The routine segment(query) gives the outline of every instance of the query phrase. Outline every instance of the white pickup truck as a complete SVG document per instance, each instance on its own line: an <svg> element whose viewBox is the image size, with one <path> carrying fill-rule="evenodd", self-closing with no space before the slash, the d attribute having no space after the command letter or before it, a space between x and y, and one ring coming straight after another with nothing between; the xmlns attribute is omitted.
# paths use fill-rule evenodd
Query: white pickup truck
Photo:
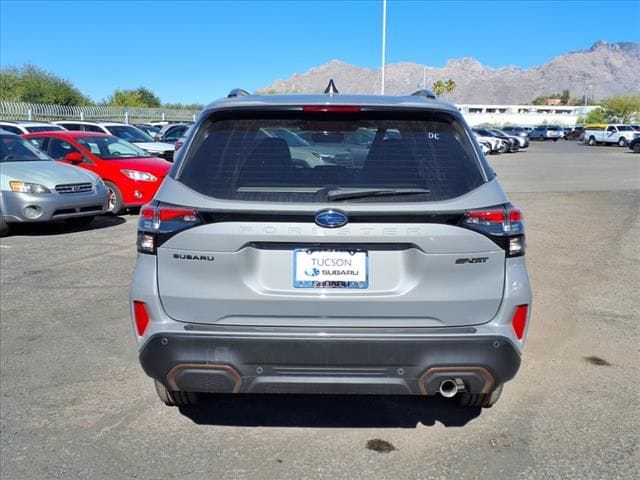
<svg viewBox="0 0 640 480"><path fill-rule="evenodd" d="M617 124L598 124L594 125L589 125L585 126L584 135L584 142L592 146L599 144L616 144L620 146L627 146L636 136L640 136L640 132L637 131L629 125Z"/></svg>

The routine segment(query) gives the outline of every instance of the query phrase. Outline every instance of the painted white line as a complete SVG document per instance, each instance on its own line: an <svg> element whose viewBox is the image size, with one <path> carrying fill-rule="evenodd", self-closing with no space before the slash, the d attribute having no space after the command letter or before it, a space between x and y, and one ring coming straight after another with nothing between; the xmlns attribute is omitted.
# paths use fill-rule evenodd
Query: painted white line
<svg viewBox="0 0 640 480"><path fill-rule="evenodd" d="M0 248L12 248L11 246L7 245L0 245Z"/></svg>

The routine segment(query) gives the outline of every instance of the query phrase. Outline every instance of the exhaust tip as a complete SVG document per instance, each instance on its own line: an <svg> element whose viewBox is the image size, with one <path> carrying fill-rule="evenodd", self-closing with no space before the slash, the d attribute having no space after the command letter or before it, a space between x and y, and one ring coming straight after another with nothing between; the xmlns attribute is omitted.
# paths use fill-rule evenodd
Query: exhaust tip
<svg viewBox="0 0 640 480"><path fill-rule="evenodd" d="M439 392L443 397L448 398L452 398L457 394L458 390L458 386L456 382L452 379L447 379L442 381L439 387Z"/></svg>

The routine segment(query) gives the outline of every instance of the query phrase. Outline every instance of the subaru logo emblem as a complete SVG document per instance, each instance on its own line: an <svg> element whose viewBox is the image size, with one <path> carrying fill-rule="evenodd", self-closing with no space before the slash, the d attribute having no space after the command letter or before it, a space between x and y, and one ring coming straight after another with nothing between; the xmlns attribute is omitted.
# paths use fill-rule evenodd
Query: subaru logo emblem
<svg viewBox="0 0 640 480"><path fill-rule="evenodd" d="M321 227L330 228L336 228L344 226L347 222L348 218L346 214L342 212L334 210L325 210L318 213L315 218L315 223Z"/></svg>

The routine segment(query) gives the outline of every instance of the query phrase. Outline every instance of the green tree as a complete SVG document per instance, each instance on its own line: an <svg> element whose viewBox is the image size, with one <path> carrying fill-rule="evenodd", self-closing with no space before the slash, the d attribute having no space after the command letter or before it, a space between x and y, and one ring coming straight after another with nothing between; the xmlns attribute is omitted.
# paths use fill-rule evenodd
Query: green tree
<svg viewBox="0 0 640 480"><path fill-rule="evenodd" d="M139 87L136 91L142 100L145 104L152 108L156 108L161 106L161 102L159 97L155 95L152 91L144 87Z"/></svg>
<svg viewBox="0 0 640 480"><path fill-rule="evenodd" d="M203 104L192 104L172 103L165 103L161 106L164 108L171 109L180 109L197 110L201 110L205 107L204 106Z"/></svg>
<svg viewBox="0 0 640 480"><path fill-rule="evenodd" d="M568 89L564 89L560 97L562 106L563 105L568 105L571 99L570 92Z"/></svg>
<svg viewBox="0 0 640 480"><path fill-rule="evenodd" d="M442 80L438 80L432 84L432 89L434 94L438 97L439 97L446 92L446 88L445 84Z"/></svg>
<svg viewBox="0 0 640 480"><path fill-rule="evenodd" d="M130 107L153 108L162 106L160 100L155 94L145 87L139 87L138 89L132 90L115 90L113 94L105 100L104 104L109 106Z"/></svg>
<svg viewBox="0 0 640 480"><path fill-rule="evenodd" d="M607 117L604 109L600 108L595 108L588 113L584 119L584 124L587 125L592 124L607 123Z"/></svg>
<svg viewBox="0 0 640 480"><path fill-rule="evenodd" d="M446 93L448 94L453 92L457 85L452 79L445 80L447 81L438 80L432 84L432 90L435 95L439 97Z"/></svg>
<svg viewBox="0 0 640 480"><path fill-rule="evenodd" d="M532 106L533 105L546 105L548 100L551 99L562 99L564 92L563 93L563 94L558 93L554 93L550 95L548 95L540 96L531 101Z"/></svg>
<svg viewBox="0 0 640 480"><path fill-rule="evenodd" d="M87 105L92 104L91 100L77 89L71 82L33 65L29 64L20 67L8 66L0 70L0 100L20 102L69 105Z"/></svg>
<svg viewBox="0 0 640 480"><path fill-rule="evenodd" d="M450 94L455 90L456 86L457 86L455 81L451 79L448 79L444 84L445 92L449 94Z"/></svg>
<svg viewBox="0 0 640 480"><path fill-rule="evenodd" d="M629 123L635 118L640 117L640 95L636 94L627 94L608 98L600 102L604 110L605 116L607 121L610 122Z"/></svg>

